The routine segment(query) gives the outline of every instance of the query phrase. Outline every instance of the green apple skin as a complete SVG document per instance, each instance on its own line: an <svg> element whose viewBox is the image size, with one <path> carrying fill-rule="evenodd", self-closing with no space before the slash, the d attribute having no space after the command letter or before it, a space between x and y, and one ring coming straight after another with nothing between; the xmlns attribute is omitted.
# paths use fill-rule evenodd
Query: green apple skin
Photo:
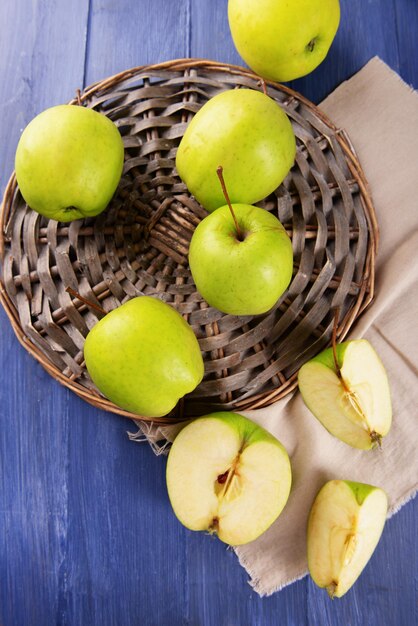
<svg viewBox="0 0 418 626"><path fill-rule="evenodd" d="M293 165L296 151L296 142L291 124L285 112L276 102L261 92L249 89L226 90L206 102L193 118L187 128L181 141L176 156L176 168L181 178L198 201L210 212L226 204L216 171L222 165L226 186L231 202L252 204L266 197L279 186Z"/></svg>
<svg viewBox="0 0 418 626"><path fill-rule="evenodd" d="M189 247L189 264L197 289L210 305L225 313L236 315L254 315L264 313L270 310L287 288L292 278L293 264L293 254L291 241L279 220L265 209L245 204L233 204L233 209L244 238L243 242L238 240L235 225L228 206L221 207L202 220L195 230Z"/></svg>
<svg viewBox="0 0 418 626"><path fill-rule="evenodd" d="M168 414L182 397L193 390L202 380L204 369L203 361L198 342L192 328L173 307L153 297L147 296L140 296L128 301L102 318L92 329L87 336L84 348L84 354L87 370L94 383L103 394L115 404L121 408L146 417L158 417Z"/></svg>
<svg viewBox="0 0 418 626"><path fill-rule="evenodd" d="M288 455L282 444L264 429L242 415L229 412L218 412L196 419L181 430L175 439L169 454L167 466L167 485L169 497L175 514L181 523L191 530L215 532L220 540L231 545L241 545L256 539L275 521L282 511L288 499L291 486L291 468Z"/></svg>
<svg viewBox="0 0 418 626"><path fill-rule="evenodd" d="M383 364L370 343L364 339L343 342L336 345L336 355L340 373L351 393L347 394L337 373L332 348L327 349L302 366L298 375L299 390L306 405L331 434L353 447L366 450L373 448L390 430L392 419L392 407L389 383ZM355 405L350 401L350 394L355 400ZM361 409L360 415L355 406Z"/></svg>
<svg viewBox="0 0 418 626"><path fill-rule="evenodd" d="M45 110L32 120L24 130L19 141L15 158L16 178L23 197L29 207L46 217L59 221L68 222L79 218L95 216L104 210L113 196L121 177L124 158L124 148L122 138L115 124L107 117L89 108L73 105L58 105Z"/></svg>
<svg viewBox="0 0 418 626"><path fill-rule="evenodd" d="M317 495L310 511L307 535L308 566L312 578L319 587L326 588L331 597L341 597L350 589L361 573L373 553L382 533L387 515L387 496L382 489L366 484L343 480L331 480L324 485Z"/></svg>
<svg viewBox="0 0 418 626"><path fill-rule="evenodd" d="M256 0L228 0L228 17L233 41L240 55L254 72L265 78L281 82L289 81L310 73L325 59L337 31L340 19L340 6L338 0Z"/></svg>

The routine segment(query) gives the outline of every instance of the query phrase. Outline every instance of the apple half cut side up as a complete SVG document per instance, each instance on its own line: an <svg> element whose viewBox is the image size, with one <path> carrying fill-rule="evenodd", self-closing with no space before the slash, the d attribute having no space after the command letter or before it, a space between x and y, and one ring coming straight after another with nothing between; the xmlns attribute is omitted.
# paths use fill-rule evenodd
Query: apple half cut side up
<svg viewBox="0 0 418 626"><path fill-rule="evenodd" d="M303 366L299 371L298 380L299 388L303 399L308 408L330 433L353 447L366 450L375 447L391 428L392 410L389 385L385 369L376 352L367 340L362 339L344 342L336 346L336 354L339 370L337 370L332 349L326 350Z"/></svg>
<svg viewBox="0 0 418 626"><path fill-rule="evenodd" d="M291 484L291 471L289 458L282 444L266 431L241 415L230 413L215 413L195 420L184 428L176 438L170 451L167 466L167 485L169 497L175 514L181 523L191 530L216 533L221 541L231 545L241 545L256 539L274 522L287 502Z"/></svg>
<svg viewBox="0 0 418 626"><path fill-rule="evenodd" d="M359 576L375 550L383 530L387 514L387 496L382 489L365 484L341 480L331 480L324 485L316 497L309 515L307 539L308 564L311 577L318 586L326 589L331 598L341 597L350 589Z"/></svg>

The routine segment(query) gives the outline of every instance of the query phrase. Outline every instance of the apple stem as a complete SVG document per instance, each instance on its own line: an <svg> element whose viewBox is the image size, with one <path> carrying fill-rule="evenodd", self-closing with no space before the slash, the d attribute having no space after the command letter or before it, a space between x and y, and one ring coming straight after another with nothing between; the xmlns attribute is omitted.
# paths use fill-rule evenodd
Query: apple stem
<svg viewBox="0 0 418 626"><path fill-rule="evenodd" d="M355 393L351 391L344 378L342 375L340 367L338 361L336 349L337 343L337 329L340 310L338 306L335 311L333 327L332 338L332 348L334 363L336 370L337 375L340 380L344 390L352 406L359 416L367 423L362 409L357 397Z"/></svg>
<svg viewBox="0 0 418 626"><path fill-rule="evenodd" d="M326 587L329 597L333 600L337 589L338 583L337 583L334 581L333 581Z"/></svg>
<svg viewBox="0 0 418 626"><path fill-rule="evenodd" d="M337 329L340 310L338 306L335 311L332 336L332 352L337 375L341 382L343 388L350 403L353 408L366 424L368 424L363 411L357 397L356 393L351 391L344 378L342 375L338 361L336 349L337 343ZM380 445L380 437L374 431L370 434L373 446Z"/></svg>
<svg viewBox="0 0 418 626"><path fill-rule="evenodd" d="M214 517L212 521L212 523L208 529L209 534L211 535L216 534L219 528L219 519L218 517Z"/></svg>
<svg viewBox="0 0 418 626"><path fill-rule="evenodd" d="M235 460L233 465L227 473L225 480L222 481L224 482L219 483L224 485L221 493L219 497L219 500L226 498L227 494L232 483L235 475L235 470L236 460Z"/></svg>
<svg viewBox="0 0 418 626"><path fill-rule="evenodd" d="M234 221L237 234L238 241L243 241L244 239L242 232L240 228L229 197L226 187L223 175L223 168L220 164L217 169L217 173L222 189L225 198L230 211Z"/></svg>
<svg viewBox="0 0 418 626"><path fill-rule="evenodd" d="M76 91L77 104L78 106L82 106L81 95L81 91L78 87Z"/></svg>
<svg viewBox="0 0 418 626"><path fill-rule="evenodd" d="M107 314L107 311L106 311L100 306L95 303L88 300L82 296L76 291L74 290L70 287L66 287L66 292L67 292L71 295L79 300L85 304L89 307L105 315Z"/></svg>
<svg viewBox="0 0 418 626"><path fill-rule="evenodd" d="M227 497L228 492L236 477L237 477L237 467L243 448L242 446L237 455L233 461L230 467L227 471L222 474L218 476L217 480L219 484L223 485L222 490L218 497L220 501L221 500Z"/></svg>
<svg viewBox="0 0 418 626"><path fill-rule="evenodd" d="M375 431L373 430L370 434L370 436L372 444L373 447L377 447L381 449L382 445L381 441L382 437L382 436Z"/></svg>
<svg viewBox="0 0 418 626"><path fill-rule="evenodd" d="M335 311L334 318L332 336L332 347L334 362L336 370L338 376L342 382L344 387L347 388L343 380L340 367L338 361L336 349L337 341L337 331L339 316L339 307L337 307Z"/></svg>

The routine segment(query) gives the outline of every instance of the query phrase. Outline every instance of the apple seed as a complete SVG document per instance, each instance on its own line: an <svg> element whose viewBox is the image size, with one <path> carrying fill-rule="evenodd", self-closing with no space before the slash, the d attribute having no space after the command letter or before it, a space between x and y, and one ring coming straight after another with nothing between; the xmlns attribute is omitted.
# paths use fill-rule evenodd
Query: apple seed
<svg viewBox="0 0 418 626"><path fill-rule="evenodd" d="M228 477L229 472L228 470L222 474L219 475L217 479L217 482L220 484L224 484L226 481Z"/></svg>

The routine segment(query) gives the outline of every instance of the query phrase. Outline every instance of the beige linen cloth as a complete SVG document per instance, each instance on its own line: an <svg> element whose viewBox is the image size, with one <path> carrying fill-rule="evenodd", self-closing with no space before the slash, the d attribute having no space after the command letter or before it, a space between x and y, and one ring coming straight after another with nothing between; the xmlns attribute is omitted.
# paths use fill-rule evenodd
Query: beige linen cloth
<svg viewBox="0 0 418 626"><path fill-rule="evenodd" d="M376 56L356 75L339 86L320 106L336 125L346 130L354 145L370 185L380 229L380 243L377 260L375 301L352 329L349 338L366 337L376 349L386 368L390 382L393 402L393 425L380 450L362 451L351 448L330 435L307 409L298 391L266 409L243 412L276 436L285 446L290 456L293 476L292 492L284 511L268 531L255 541L235 550L239 560L251 577L250 583L259 595L269 595L307 574L306 545L306 532L308 513L317 491L328 479L339 478L360 481L381 487L387 492L390 504L389 516L416 494L418 479L418 425L417 421L418 391L417 377L418 361L418 95ZM139 424L156 451L161 451L156 442L162 438L173 439L177 431L176 427L149 428L146 424Z"/></svg>

